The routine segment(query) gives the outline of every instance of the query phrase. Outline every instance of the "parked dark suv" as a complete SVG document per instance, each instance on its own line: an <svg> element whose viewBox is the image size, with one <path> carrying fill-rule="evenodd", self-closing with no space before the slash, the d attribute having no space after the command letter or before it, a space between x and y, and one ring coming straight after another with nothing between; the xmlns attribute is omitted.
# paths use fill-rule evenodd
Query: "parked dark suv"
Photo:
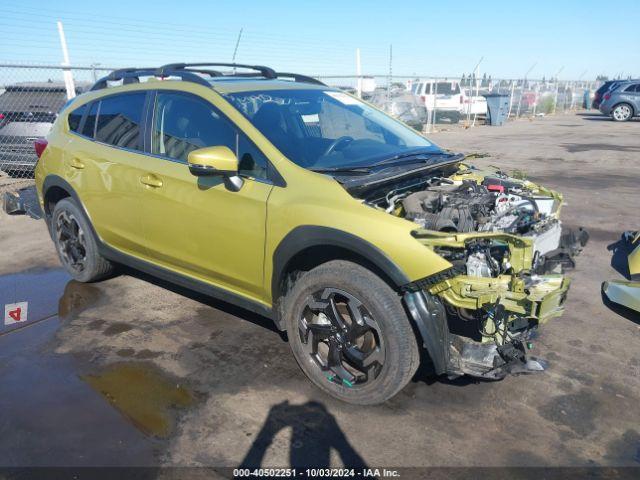
<svg viewBox="0 0 640 480"><path fill-rule="evenodd" d="M615 121L622 122L631 120L633 117L640 116L640 80L633 80L631 81L619 82L614 87L604 94L599 109L604 114L610 116Z"/></svg>
<svg viewBox="0 0 640 480"><path fill-rule="evenodd" d="M34 148L34 142L37 138L44 137L49 131L60 110L67 101L65 85L61 82L28 82L6 86L4 91L0 96L0 169L12 176L19 177L32 177L37 158ZM84 86L76 86L76 93L80 93L85 90Z"/></svg>
<svg viewBox="0 0 640 480"><path fill-rule="evenodd" d="M592 109L599 109L601 103L603 98L604 94L611 90L621 82L620 80L614 80L610 81L605 81L596 91L592 103Z"/></svg>

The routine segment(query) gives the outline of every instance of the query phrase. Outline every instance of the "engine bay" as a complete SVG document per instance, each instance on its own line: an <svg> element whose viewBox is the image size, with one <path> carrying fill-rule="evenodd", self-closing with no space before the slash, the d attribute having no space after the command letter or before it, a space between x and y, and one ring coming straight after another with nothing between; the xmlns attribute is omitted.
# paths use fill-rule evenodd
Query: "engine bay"
<svg viewBox="0 0 640 480"><path fill-rule="evenodd" d="M367 195L366 202L389 213L415 222L419 229L456 234L480 232L495 233L507 233L531 239L533 244L533 273L562 273L566 270L574 267L573 256L580 251L587 241L586 232L581 230L577 233L564 231L559 216L562 197L554 192L540 188L530 182L509 177L498 171L485 175L472 170L468 170L447 176L429 176L394 184L384 189L379 188ZM463 250L438 251L439 254L463 270L467 275L477 277L495 277L509 271L509 250L497 240L478 240L472 242Z"/></svg>

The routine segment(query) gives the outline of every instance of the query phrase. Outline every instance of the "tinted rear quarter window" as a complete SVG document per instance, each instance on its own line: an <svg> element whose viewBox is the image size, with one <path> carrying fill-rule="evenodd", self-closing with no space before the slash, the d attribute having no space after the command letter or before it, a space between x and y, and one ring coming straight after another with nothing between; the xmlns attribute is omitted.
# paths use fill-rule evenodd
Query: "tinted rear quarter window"
<svg viewBox="0 0 640 480"><path fill-rule="evenodd" d="M98 114L95 138L96 140L110 145L137 150L142 150L141 143L141 123L144 104L146 93L131 93L109 96L101 100Z"/></svg>
<svg viewBox="0 0 640 480"><path fill-rule="evenodd" d="M69 113L68 118L68 123L70 131L78 132L82 118L84 114L87 109L87 105L85 104L74 110Z"/></svg>
<svg viewBox="0 0 640 480"><path fill-rule="evenodd" d="M98 109L100 102L96 101L91 104L90 108L85 121L84 125L83 125L81 134L91 138L95 137L94 136L95 126Z"/></svg>

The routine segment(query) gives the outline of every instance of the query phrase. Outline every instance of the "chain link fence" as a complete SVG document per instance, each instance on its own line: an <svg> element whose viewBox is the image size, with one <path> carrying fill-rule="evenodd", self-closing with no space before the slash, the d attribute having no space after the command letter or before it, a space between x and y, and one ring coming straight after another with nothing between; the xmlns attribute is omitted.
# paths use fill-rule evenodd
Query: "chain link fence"
<svg viewBox="0 0 640 480"><path fill-rule="evenodd" d="M592 94L599 84L592 81L569 81L522 79L495 79L485 76L481 78L468 77L364 75L360 76L338 75L313 75L326 84L343 89L366 100L418 130L427 133L446 125L474 126L484 124L487 114L487 102L484 95L496 93L508 96L509 102L508 118L513 119L566 112L590 106ZM88 90L95 81L115 69L96 65L69 67L46 65L0 64L0 174L16 178L32 178L37 158L33 142L47 134L59 111L69 99Z"/></svg>
<svg viewBox="0 0 640 480"><path fill-rule="evenodd" d="M88 90L97 78L108 73L111 69L99 69L91 67L76 67L69 69L58 66L40 65L0 64L0 174L15 178L32 178L37 158L34 146L36 140L47 135L59 112L69 99Z"/></svg>

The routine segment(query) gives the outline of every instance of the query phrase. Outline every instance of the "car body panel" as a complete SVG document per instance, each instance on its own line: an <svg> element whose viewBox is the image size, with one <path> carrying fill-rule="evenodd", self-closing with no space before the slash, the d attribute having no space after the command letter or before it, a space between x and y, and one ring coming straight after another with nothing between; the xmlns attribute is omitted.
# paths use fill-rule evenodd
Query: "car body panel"
<svg viewBox="0 0 640 480"><path fill-rule="evenodd" d="M626 307L640 313L640 282L632 282L616 280L611 280L603 283L603 290L606 296L613 302Z"/></svg>
<svg viewBox="0 0 640 480"><path fill-rule="evenodd" d="M240 191L234 192L227 189L220 177L193 177L185 163L171 161L149 156L140 161L140 169L146 175L152 175L164 183L161 188L142 186L141 228L145 233L149 259L165 267L263 301L264 297L262 272L264 259L265 225L268 198L273 186L267 183L246 179Z"/></svg>
<svg viewBox="0 0 640 480"><path fill-rule="evenodd" d="M628 231L623 234L623 241L627 241L627 247L629 252L627 256L628 270L631 281L619 280L610 280L603 283L603 291L609 300L613 302L624 306L640 313L640 231L634 232Z"/></svg>

